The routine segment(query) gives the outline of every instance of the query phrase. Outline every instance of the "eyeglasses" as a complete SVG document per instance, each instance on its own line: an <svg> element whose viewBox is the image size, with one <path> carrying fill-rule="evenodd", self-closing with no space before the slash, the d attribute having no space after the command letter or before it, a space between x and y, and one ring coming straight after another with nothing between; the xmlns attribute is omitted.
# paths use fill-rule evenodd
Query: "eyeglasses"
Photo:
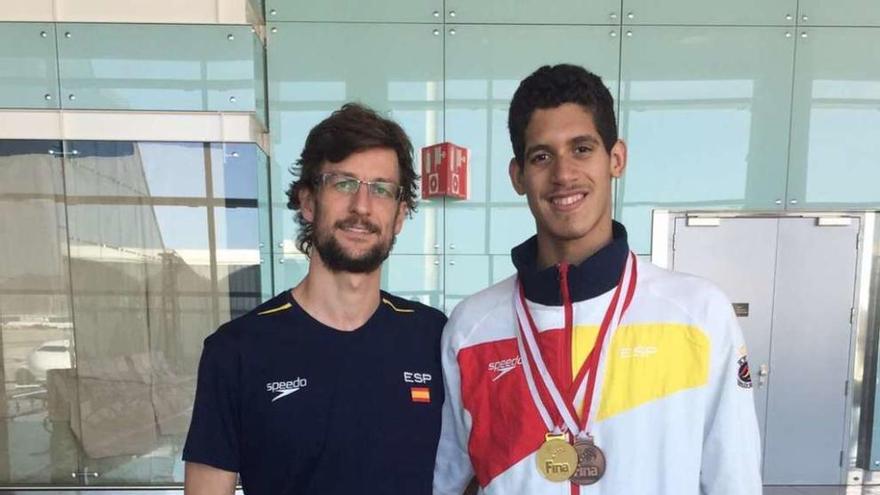
<svg viewBox="0 0 880 495"><path fill-rule="evenodd" d="M403 192L403 187L392 182L380 181L365 181L354 177L332 173L323 173L318 178L318 183L324 186L329 186L336 192L351 196L357 194L361 184L367 185L369 196L379 199L393 201L399 201Z"/></svg>

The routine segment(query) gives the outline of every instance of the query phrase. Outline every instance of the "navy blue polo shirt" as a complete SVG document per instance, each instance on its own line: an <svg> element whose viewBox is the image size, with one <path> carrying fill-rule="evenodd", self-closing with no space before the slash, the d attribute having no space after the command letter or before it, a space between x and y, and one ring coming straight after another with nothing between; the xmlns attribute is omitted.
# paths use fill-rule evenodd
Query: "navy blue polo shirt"
<svg viewBox="0 0 880 495"><path fill-rule="evenodd" d="M204 342L192 419L182 459L240 473L244 490L247 495L308 494L431 494L435 455L440 430L443 389L440 359L440 334L447 317L438 310L382 292L379 308L362 327L349 333L332 329L309 316L286 291L241 317L223 325Z"/></svg>

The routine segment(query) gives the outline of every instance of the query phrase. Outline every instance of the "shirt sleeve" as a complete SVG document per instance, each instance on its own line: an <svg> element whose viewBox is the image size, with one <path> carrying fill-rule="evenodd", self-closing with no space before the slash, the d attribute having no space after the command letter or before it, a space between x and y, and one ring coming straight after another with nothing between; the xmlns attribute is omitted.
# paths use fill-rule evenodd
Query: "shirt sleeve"
<svg viewBox="0 0 880 495"><path fill-rule="evenodd" d="M713 346L712 359L718 365L713 365L711 380L712 391L707 404L701 475L701 495L753 495L762 493L761 472L761 446L751 381L743 335L727 297L720 296L709 310L709 320L721 325L717 344Z"/></svg>
<svg viewBox="0 0 880 495"><path fill-rule="evenodd" d="M240 397L238 369L239 365L238 353L222 341L216 333L205 339L199 366L196 393L190 427L183 452L184 461L204 464L231 472L239 472Z"/></svg>
<svg viewBox="0 0 880 495"><path fill-rule="evenodd" d="M474 475L467 448L471 425L470 415L462 407L460 370L457 359L457 350L454 345L456 317L454 313L443 333L441 341L442 364L445 390L445 400L442 411L441 431L434 472L433 495L461 495Z"/></svg>

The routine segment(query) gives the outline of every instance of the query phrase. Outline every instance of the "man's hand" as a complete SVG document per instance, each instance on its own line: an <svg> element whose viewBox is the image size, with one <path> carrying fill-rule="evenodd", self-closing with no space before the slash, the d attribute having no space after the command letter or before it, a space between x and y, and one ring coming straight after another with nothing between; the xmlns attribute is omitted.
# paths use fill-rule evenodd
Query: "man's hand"
<svg viewBox="0 0 880 495"><path fill-rule="evenodd" d="M184 495L234 495L237 478L237 473L223 470L203 464L186 462L185 467L185 480Z"/></svg>

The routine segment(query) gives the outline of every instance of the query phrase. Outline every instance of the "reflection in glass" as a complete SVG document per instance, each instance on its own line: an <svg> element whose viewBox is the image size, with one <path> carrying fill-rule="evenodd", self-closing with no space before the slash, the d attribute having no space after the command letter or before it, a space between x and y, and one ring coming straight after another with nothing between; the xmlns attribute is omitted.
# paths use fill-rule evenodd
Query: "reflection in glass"
<svg viewBox="0 0 880 495"><path fill-rule="evenodd" d="M798 10L803 13L809 13L809 24L816 26L869 26L880 27L880 11L877 7L876 0L840 0L833 2L829 2L822 0L798 0ZM850 52L854 55L858 50Z"/></svg>
<svg viewBox="0 0 880 495"><path fill-rule="evenodd" d="M254 108L257 118L263 125L266 130L268 130L268 105L266 86L266 67L265 46L262 39L255 33L250 36L252 60L251 64L253 75L252 85L254 92Z"/></svg>
<svg viewBox="0 0 880 495"><path fill-rule="evenodd" d="M293 212L287 209L285 191L293 177L289 170L298 158L310 129L347 101L360 101L398 122L409 136L416 152L415 166L419 167L420 147L443 141L443 38L433 34L434 25L334 23L279 23L268 44L269 90L273 145L272 189L276 239L274 247L284 254L298 253L294 242L298 229ZM424 202L413 219L405 225L394 248L393 254L435 254L443 241L443 225L442 202ZM303 18L328 6L312 2L295 9L289 2L275 2L279 19L294 15ZM348 16L352 11L335 9L339 15ZM363 2L354 2L356 10L364 8Z"/></svg>
<svg viewBox="0 0 880 495"><path fill-rule="evenodd" d="M308 271L308 265L309 261L306 255L299 253L292 253L290 254L275 254L273 257L273 262L275 269L275 287L274 292L279 293L295 286L304 278Z"/></svg>
<svg viewBox="0 0 880 495"><path fill-rule="evenodd" d="M876 185L880 179L880 142L877 138L877 130L880 126L880 56L876 50L854 50L850 47L876 46L877 28L812 28L808 39L798 45L795 80L788 190L790 208L875 208L880 206L880 198Z"/></svg>
<svg viewBox="0 0 880 495"><path fill-rule="evenodd" d="M663 2L652 0L627 0L624 4L625 12L635 12L634 17L627 17L627 23L657 25L661 24L686 25L795 25L792 14L798 10L798 2L794 0L776 0L772 2L766 2L762 0L741 0L733 4L722 6L716 3L697 0L667 0ZM814 9L809 8L805 11L810 13L810 23L815 19ZM847 8L837 3L835 7L842 10ZM805 8L801 2L800 9Z"/></svg>
<svg viewBox="0 0 880 495"><path fill-rule="evenodd" d="M0 360L0 388L0 483L32 483L69 482L70 474L76 467L76 459L60 449L49 459L54 415L53 398L47 391L47 383L55 374L70 371L73 357L73 330L69 291L69 272L62 172L60 159L61 143L50 141L0 141Z"/></svg>
<svg viewBox="0 0 880 495"><path fill-rule="evenodd" d="M622 73L619 125L621 137L627 142L629 153L627 168L617 187L615 216L627 226L630 245L637 253L650 253L651 211L656 208L780 209L785 193L787 146L789 122L794 41L783 29L755 27L660 27L638 26L623 40Z"/></svg>
<svg viewBox="0 0 880 495"><path fill-rule="evenodd" d="M494 255L489 258L492 265L492 284L496 283L516 274L516 269L509 255Z"/></svg>
<svg viewBox="0 0 880 495"><path fill-rule="evenodd" d="M510 100L522 79L542 65L566 62L585 66L602 76L614 95L618 90L619 39L609 36L609 29L592 26L468 25L456 28L456 35L446 39L446 88L445 113L446 139L470 150L469 179L472 184L468 201L446 201L445 224L445 246L451 254L485 255L489 254L508 255L512 247L534 234L534 222L526 206L525 198L516 194L509 180L508 166L513 154L507 125ZM461 287L477 290L484 288L492 280L489 262L474 265L472 270L447 269L447 311L457 298L469 295ZM535 4L518 8L518 16L536 8ZM468 8L486 11L486 7L472 5ZM534 18L556 14L545 12Z"/></svg>
<svg viewBox="0 0 880 495"><path fill-rule="evenodd" d="M495 271L494 265L496 261L491 256L479 255L454 255L447 257L445 269L444 311L449 314L460 301L489 286L492 282L492 275Z"/></svg>
<svg viewBox="0 0 880 495"><path fill-rule="evenodd" d="M422 0L415 2L408 0L335 0L331 2L318 2L307 0L270 0L266 6L267 10L276 11L272 15L270 20L284 21L311 21L326 22L330 21L357 22L436 22L437 18L432 16L432 11L438 12L443 10L443 0Z"/></svg>
<svg viewBox="0 0 880 495"><path fill-rule="evenodd" d="M829 101L824 106L817 101L810 112L809 137L805 199L812 204L837 203L851 206L864 205L880 205L880 196L877 189L877 182L880 178L880 167L878 163L880 148L874 138L865 134L880 128L880 113L877 109L880 104L880 96L864 102L854 102L849 97L844 109Z"/></svg>
<svg viewBox="0 0 880 495"><path fill-rule="evenodd" d="M54 29L54 24L12 22L1 22L0 27L0 100L0 108L58 108L57 69Z"/></svg>
<svg viewBox="0 0 880 495"><path fill-rule="evenodd" d="M0 228L19 235L0 237L0 348L3 360L6 420L0 439L18 439L16 447L0 444L0 483L22 484L87 482L91 484L147 484L179 482L182 478L179 453L188 424L202 339L220 324L255 307L263 298L264 276L260 261L260 245L266 235L258 214L260 173L265 173L265 159L255 146L196 143L69 142L62 153L60 143L0 141Z"/></svg>
<svg viewBox="0 0 880 495"><path fill-rule="evenodd" d="M263 50L260 42L247 26L190 26L185 29L170 25L115 24L59 24L58 48L63 107L89 109L175 110L195 111L200 110L256 111L259 118L265 112L259 107L265 100L258 86L263 79Z"/></svg>
<svg viewBox="0 0 880 495"><path fill-rule="evenodd" d="M576 0L559 0L549 3L536 0L500 0L473 2L466 0L447 0L445 4L446 8L458 12L453 21L469 23L534 24L618 24L616 13L613 18L609 13L617 12L621 4L615 0L592 0L587 9L583 3Z"/></svg>
<svg viewBox="0 0 880 495"><path fill-rule="evenodd" d="M382 267L382 278L381 285L383 290L390 291L396 295L438 308L443 308L443 290L441 257L432 255L427 256L419 255L391 255Z"/></svg>

